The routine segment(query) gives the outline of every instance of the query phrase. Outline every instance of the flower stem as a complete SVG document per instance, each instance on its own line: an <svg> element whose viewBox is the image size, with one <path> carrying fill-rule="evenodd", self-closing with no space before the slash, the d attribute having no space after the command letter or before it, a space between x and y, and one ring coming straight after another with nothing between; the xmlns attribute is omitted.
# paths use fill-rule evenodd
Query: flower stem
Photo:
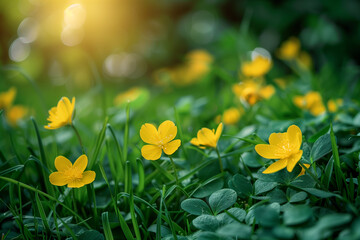
<svg viewBox="0 0 360 240"><path fill-rule="evenodd" d="M71 126L75 133L77 137L82 150L82 153L85 154L85 150L83 144L79 133L75 126L72 124L71 125Z"/></svg>
<svg viewBox="0 0 360 240"><path fill-rule="evenodd" d="M74 188L71 190L72 194L72 200L75 213L76 212L78 212L77 209L76 202L75 193L75 189ZM76 221L78 221L78 219L76 217L75 215Z"/></svg>
<svg viewBox="0 0 360 240"><path fill-rule="evenodd" d="M218 148L216 147L215 149L218 156L219 162L219 164L221 172L223 172L223 166L222 161Z"/></svg>
<svg viewBox="0 0 360 240"><path fill-rule="evenodd" d="M304 170L305 168L305 172L308 173L309 173L309 174L319 185L319 187L325 190L327 188L324 188L324 187L317 177L314 175L315 174L311 172L309 168L306 167L303 163L299 162L300 165Z"/></svg>
<svg viewBox="0 0 360 240"><path fill-rule="evenodd" d="M173 166L174 172L175 177L177 185L180 186L179 182L178 175L177 171L176 166L171 156L169 155L170 160Z"/></svg>

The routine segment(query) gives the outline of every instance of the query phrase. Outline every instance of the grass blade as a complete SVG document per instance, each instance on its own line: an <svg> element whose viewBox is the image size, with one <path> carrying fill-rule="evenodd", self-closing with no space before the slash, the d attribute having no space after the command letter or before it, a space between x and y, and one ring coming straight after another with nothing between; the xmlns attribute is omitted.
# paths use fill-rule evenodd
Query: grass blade
<svg viewBox="0 0 360 240"><path fill-rule="evenodd" d="M89 169L93 169L93 166L97 163L97 159L100 152L100 150L104 141L105 137L107 122L108 122L108 118L106 117L102 128L97 138L94 150L91 159L90 157L89 165Z"/></svg>
<svg viewBox="0 0 360 240"><path fill-rule="evenodd" d="M114 239L112 233L110 225L108 216L108 212L103 212L101 218L102 216L102 223L105 236L105 239L108 240L112 240Z"/></svg>

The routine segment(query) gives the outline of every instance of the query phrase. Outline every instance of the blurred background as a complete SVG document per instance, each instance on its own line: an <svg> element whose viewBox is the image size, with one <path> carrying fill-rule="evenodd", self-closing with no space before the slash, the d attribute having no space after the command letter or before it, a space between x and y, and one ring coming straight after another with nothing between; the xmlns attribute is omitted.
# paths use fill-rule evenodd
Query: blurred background
<svg viewBox="0 0 360 240"><path fill-rule="evenodd" d="M214 85L219 79L237 82L240 64L249 58L249 53L258 47L266 55L271 55L278 68L272 68L268 76L269 80L290 74L291 70L276 58L276 51L284 41L294 36L300 40L302 49L311 56L312 69L317 79L314 88L319 91L325 87L327 96L344 97L345 93L355 97L359 92L355 86L359 77L360 49L360 2L356 0L288 0L284 1L246 0L233 1L215 0L200 0L196 1L184 0L76 0L14 0L0 2L0 50L1 78L0 89L4 91L16 85L20 99L30 91L29 85L40 89L45 99L53 98L50 103L42 103L47 110L63 95L70 96L88 92L100 86L113 96L134 86L144 86L164 90L169 93L174 90L187 92L193 90L191 79L200 75L208 68L202 64L193 64L191 73L186 77L182 76L179 81L177 75L195 59L212 63L214 74L207 81ZM37 105L40 101L30 100L28 104ZM194 91L195 95L201 95L201 91ZM113 103L112 99L106 101Z"/></svg>

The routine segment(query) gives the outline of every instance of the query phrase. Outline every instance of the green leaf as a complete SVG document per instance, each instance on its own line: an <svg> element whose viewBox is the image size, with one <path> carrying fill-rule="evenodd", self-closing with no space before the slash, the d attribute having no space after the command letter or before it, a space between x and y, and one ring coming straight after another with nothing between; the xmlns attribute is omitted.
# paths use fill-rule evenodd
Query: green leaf
<svg viewBox="0 0 360 240"><path fill-rule="evenodd" d="M291 196L289 202L292 203L299 202L305 200L307 197L308 196L306 192L299 192Z"/></svg>
<svg viewBox="0 0 360 240"><path fill-rule="evenodd" d="M338 195L330 192L328 192L321 190L313 188L300 188L303 190L317 197L322 198L327 198L335 196L339 196Z"/></svg>
<svg viewBox="0 0 360 240"><path fill-rule="evenodd" d="M330 134L328 133L318 138L314 144L312 148L310 156L313 161L316 161L327 154L332 151L332 148Z"/></svg>
<svg viewBox="0 0 360 240"><path fill-rule="evenodd" d="M241 239L249 239L251 235L251 232L252 230L250 226L236 222L225 225L216 231L217 233L228 237L233 237Z"/></svg>
<svg viewBox="0 0 360 240"><path fill-rule="evenodd" d="M215 231L219 226L219 222L215 216L209 215L202 215L200 216L199 216L192 221L193 225L197 228L204 231Z"/></svg>
<svg viewBox="0 0 360 240"><path fill-rule="evenodd" d="M99 232L95 230L90 230L83 232L78 238L78 240L103 240L104 238L104 236Z"/></svg>
<svg viewBox="0 0 360 240"><path fill-rule="evenodd" d="M244 221L246 215L246 211L244 209L238 208L231 208L225 212L218 215L215 217L221 222L222 226L224 224L228 224L234 222L240 222Z"/></svg>
<svg viewBox="0 0 360 240"><path fill-rule="evenodd" d="M312 178L308 175L303 175L297 178L293 181L291 182L291 186L297 187L300 188L311 188L315 186L316 184L316 183L313 178Z"/></svg>
<svg viewBox="0 0 360 240"><path fill-rule="evenodd" d="M324 216L319 219L317 224L315 225L318 227L323 229L327 228L328 229L337 227L348 223L352 220L352 216L349 214L337 213L333 213L335 214L329 214Z"/></svg>
<svg viewBox="0 0 360 240"><path fill-rule="evenodd" d="M258 179L258 180L255 181L255 195L258 195L262 193L267 192L273 189L277 186L277 183L275 182L266 182Z"/></svg>
<svg viewBox="0 0 360 240"><path fill-rule="evenodd" d="M251 183L245 176L238 174L237 174L233 176L231 180L230 180L233 186L235 191L237 191L237 193L242 194L246 196L250 196L252 194L253 190L252 184Z"/></svg>
<svg viewBox="0 0 360 240"><path fill-rule="evenodd" d="M220 212L228 208L233 205L236 201L237 197L237 195L235 191L231 189L221 189L212 194L211 195L209 199L209 203L215 215Z"/></svg>
<svg viewBox="0 0 360 240"><path fill-rule="evenodd" d="M16 171L20 170L24 168L24 165L17 165L12 167L11 167L0 172L0 176L1 176L5 175L14 171Z"/></svg>
<svg viewBox="0 0 360 240"><path fill-rule="evenodd" d="M275 188L275 189L268 193L266 196L270 198L269 202L275 202L281 204L287 202L288 200L285 193L281 190L277 188Z"/></svg>
<svg viewBox="0 0 360 240"><path fill-rule="evenodd" d="M312 211L310 207L306 205L299 205L297 206L293 206L286 209L283 217L285 226L286 225L295 225L303 223L309 219L312 215Z"/></svg>
<svg viewBox="0 0 360 240"><path fill-rule="evenodd" d="M212 215L212 213L209 207L203 200L197 199L190 199L192 198L182 201L181 206L182 209L187 212L191 214L199 216L203 214L207 214Z"/></svg>
<svg viewBox="0 0 360 240"><path fill-rule="evenodd" d="M275 237L277 237L277 239L294 239L294 237L295 233L293 229L282 225L278 225L280 226L276 226L273 230L273 234L274 232Z"/></svg>
<svg viewBox="0 0 360 240"><path fill-rule="evenodd" d="M256 220L259 225L266 227L272 227L279 224L279 214L280 210L279 208L279 204L277 204L278 208L277 210L277 208L270 205L262 206L260 206L254 209L254 215Z"/></svg>
<svg viewBox="0 0 360 240"><path fill-rule="evenodd" d="M202 232L200 233L196 236L196 240L229 240L232 238L228 239L230 238L225 238L222 236L213 232Z"/></svg>
<svg viewBox="0 0 360 240"><path fill-rule="evenodd" d="M217 179L205 185L197 190L196 191L193 195L193 196L198 198L202 198L206 197L210 195L216 191L221 189L222 188L224 184L224 180L222 179Z"/></svg>

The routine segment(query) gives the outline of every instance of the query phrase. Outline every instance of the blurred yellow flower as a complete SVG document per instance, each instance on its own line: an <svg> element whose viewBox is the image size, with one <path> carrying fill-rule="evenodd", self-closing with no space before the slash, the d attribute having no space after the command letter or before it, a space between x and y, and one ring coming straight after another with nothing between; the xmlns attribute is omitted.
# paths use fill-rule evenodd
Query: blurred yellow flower
<svg viewBox="0 0 360 240"><path fill-rule="evenodd" d="M338 99L334 100L332 99L327 102L327 106L329 111L330 112L334 113L335 112L339 109L337 108L343 105L343 99Z"/></svg>
<svg viewBox="0 0 360 240"><path fill-rule="evenodd" d="M142 140L147 143L151 145L144 145L141 150L141 153L144 158L148 160L156 160L160 158L163 150L166 155L171 155L179 148L181 144L181 140L177 139L173 140L177 134L177 128L173 122L169 120L167 120L160 124L158 129L152 124L147 123L143 124L140 130L140 136Z"/></svg>
<svg viewBox="0 0 360 240"><path fill-rule="evenodd" d="M66 158L62 156L56 157L55 162L55 167L57 171L50 174L49 179L50 183L56 186L62 186L66 185L70 188L79 188L87 184L92 183L95 179L96 173L93 171L84 171L86 168L88 163L88 159L86 155L81 155L73 164Z"/></svg>
<svg viewBox="0 0 360 240"><path fill-rule="evenodd" d="M199 130L197 134L197 138L193 138L190 142L192 144L201 148L207 147L216 148L217 146L218 141L221 135L223 129L223 125L224 124L220 123L217 128L215 133L215 129L211 130L207 128L203 128Z"/></svg>
<svg viewBox="0 0 360 240"><path fill-rule="evenodd" d="M62 97L59 101L57 105L57 107L54 107L49 110L49 117L46 119L51 122L48 125L44 126L47 129L56 129L66 125L71 125L74 114L75 104L75 97L73 97L71 103L70 100L66 97Z"/></svg>
<svg viewBox="0 0 360 240"><path fill-rule="evenodd" d="M19 120L23 118L27 113L28 112L27 108L26 108L22 106L16 105L12 107L11 107L6 111L5 116L10 125L15 126L16 126Z"/></svg>
<svg viewBox="0 0 360 240"><path fill-rule="evenodd" d="M310 55L306 52L305 51L301 51L299 55L296 59L297 62L300 66L301 67L305 69L310 69L312 66L312 59Z"/></svg>
<svg viewBox="0 0 360 240"><path fill-rule="evenodd" d="M16 95L16 89L13 87L11 87L8 91L0 93L0 109L5 109L10 108Z"/></svg>
<svg viewBox="0 0 360 240"><path fill-rule="evenodd" d="M255 151L261 156L268 159L279 159L262 172L265 174L273 173L281 170L286 167L290 173L301 158L303 153L300 149L302 141L302 133L299 127L295 125L291 125L285 133L272 133L269 138L269 144L257 144L255 147Z"/></svg>
<svg viewBox="0 0 360 240"><path fill-rule="evenodd" d="M274 80L274 81L280 88L285 89L287 85L287 83L285 79L281 78L277 78L275 79Z"/></svg>
<svg viewBox="0 0 360 240"><path fill-rule="evenodd" d="M295 38L296 37L292 37L287 40L288 41L283 42L278 50L278 57L285 60L289 60L294 59L298 56L300 49L300 43L299 39Z"/></svg>
<svg viewBox="0 0 360 240"><path fill-rule="evenodd" d="M301 169L302 169L300 173L297 177L299 177L305 174L305 170L306 172L305 167L304 169L301 165ZM302 164L308 169L310 166L310 164Z"/></svg>
<svg viewBox="0 0 360 240"><path fill-rule="evenodd" d="M117 95L114 100L115 105L121 105L125 103L134 101L135 100L140 97L141 93L142 93L142 89L138 87L134 87L124 92Z"/></svg>
<svg viewBox="0 0 360 240"><path fill-rule="evenodd" d="M179 65L172 68L165 68L155 71L154 76L156 82L160 83L164 83L166 84L169 80L176 85L181 86L186 86L194 83L200 80L209 73L211 65L213 61L213 58L211 54L204 50L194 50L185 55L185 62Z"/></svg>
<svg viewBox="0 0 360 240"><path fill-rule="evenodd" d="M263 57L259 55L260 56L258 56L250 62L245 62L242 64L241 69L242 74L246 77L260 77L266 74L270 69L272 64L271 60L265 57Z"/></svg>
<svg viewBox="0 0 360 240"><path fill-rule="evenodd" d="M263 84L252 80L246 80L238 84L234 84L232 88L233 91L236 96L242 100L246 101L248 104L253 105L259 101L259 100L266 99L270 98L275 92L275 88L271 85L270 85L263 86Z"/></svg>
<svg viewBox="0 0 360 240"><path fill-rule="evenodd" d="M225 125L232 125L236 124L240 120L242 113L238 108L233 107L224 111L222 118L223 121Z"/></svg>
<svg viewBox="0 0 360 240"><path fill-rule="evenodd" d="M319 92L314 91L310 91L304 96L295 96L293 99L294 104L298 107L305 110L308 110L312 115L317 116L323 114L326 110L324 104L323 106L322 98Z"/></svg>

